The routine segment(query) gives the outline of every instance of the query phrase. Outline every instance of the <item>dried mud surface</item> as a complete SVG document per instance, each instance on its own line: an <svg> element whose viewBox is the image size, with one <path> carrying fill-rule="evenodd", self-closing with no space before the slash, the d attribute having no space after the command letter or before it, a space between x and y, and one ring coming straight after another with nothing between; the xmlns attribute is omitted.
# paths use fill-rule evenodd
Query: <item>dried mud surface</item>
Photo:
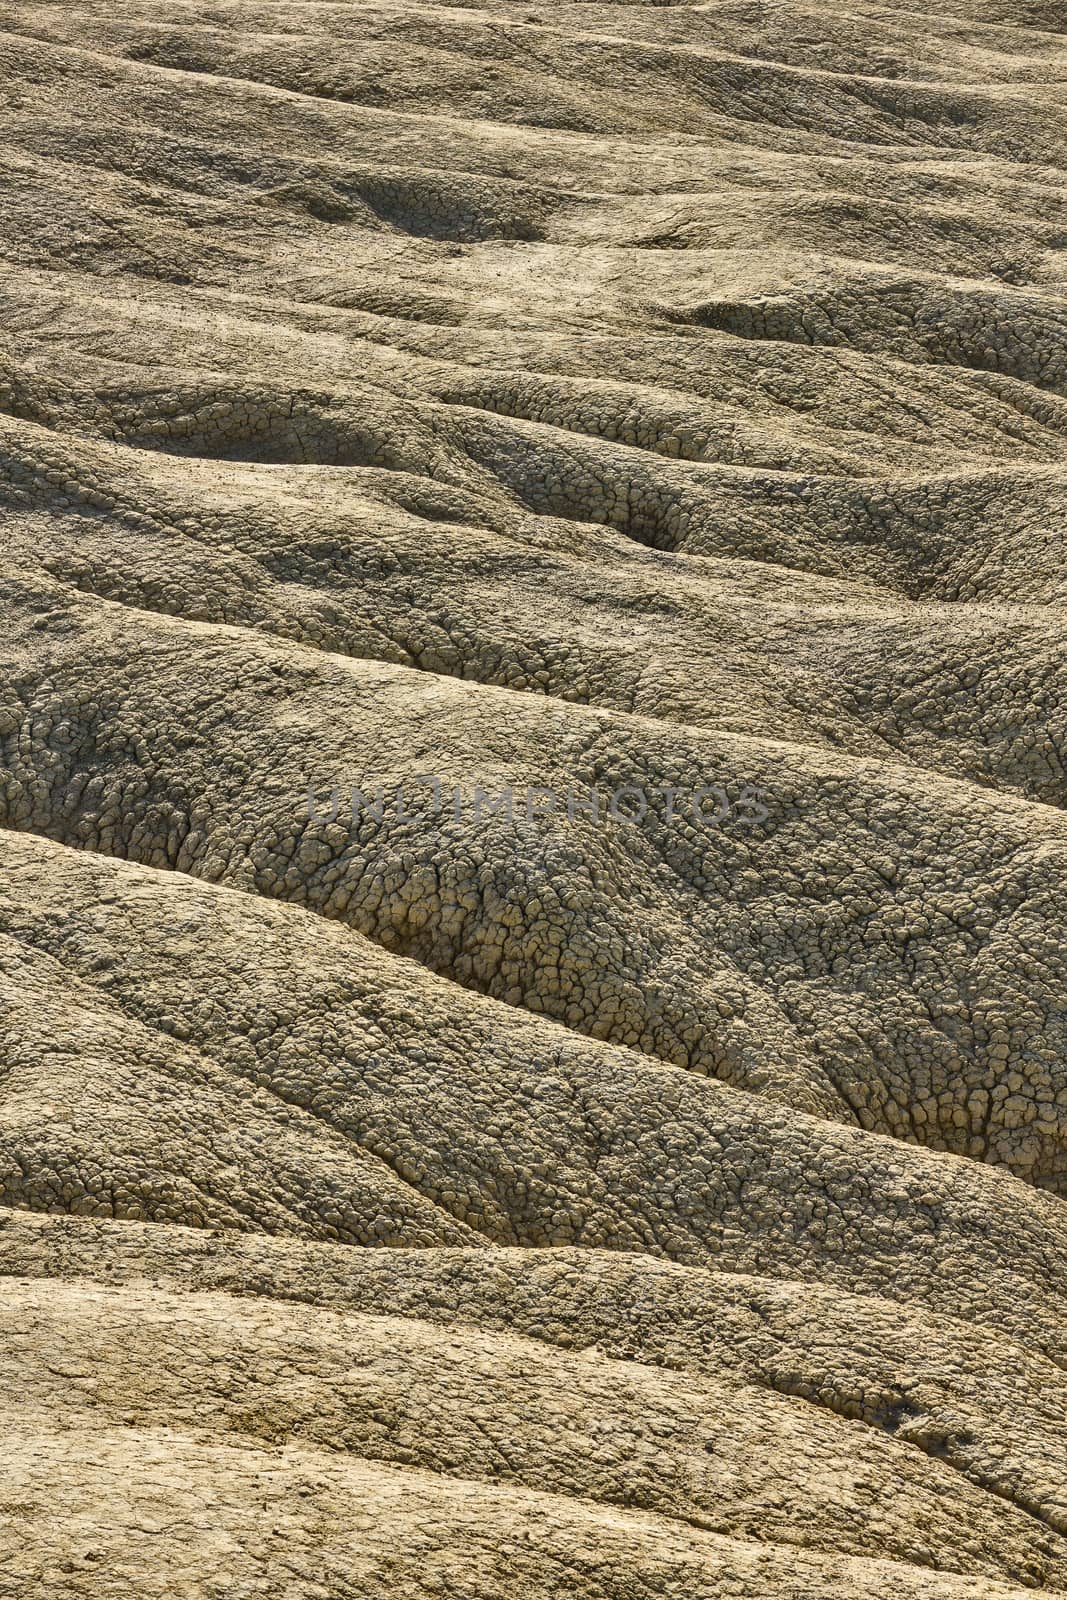
<svg viewBox="0 0 1067 1600"><path fill-rule="evenodd" d="M1067 1592L1067 13L1061 0L950 0L936 9L829 3L471 3L0 3L0 1404L6 1448L0 1522L2 1600L925 1600Z"/></svg>

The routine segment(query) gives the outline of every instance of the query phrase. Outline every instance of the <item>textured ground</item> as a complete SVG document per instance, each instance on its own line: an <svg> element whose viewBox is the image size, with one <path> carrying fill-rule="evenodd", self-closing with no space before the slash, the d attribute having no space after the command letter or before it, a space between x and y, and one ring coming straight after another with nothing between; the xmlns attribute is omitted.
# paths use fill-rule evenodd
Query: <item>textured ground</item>
<svg viewBox="0 0 1067 1600"><path fill-rule="evenodd" d="M946 0L935 11L831 0L623 3L0 3L0 1347L1 1600L952 1600L1067 1590L1067 13L1063 0ZM648 804L636 821L602 813L622 785Z"/></svg>

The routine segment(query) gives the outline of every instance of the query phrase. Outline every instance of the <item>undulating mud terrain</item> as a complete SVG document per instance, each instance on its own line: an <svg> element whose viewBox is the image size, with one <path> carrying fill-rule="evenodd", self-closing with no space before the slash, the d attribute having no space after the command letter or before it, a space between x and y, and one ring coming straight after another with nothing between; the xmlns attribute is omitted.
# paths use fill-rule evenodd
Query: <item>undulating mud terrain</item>
<svg viewBox="0 0 1067 1600"><path fill-rule="evenodd" d="M609 3L65 0L0 4L0 1325L0 1597L21 1600L954 1600L1067 1591L1067 8L1063 0L946 0L934 9L838 0Z"/></svg>

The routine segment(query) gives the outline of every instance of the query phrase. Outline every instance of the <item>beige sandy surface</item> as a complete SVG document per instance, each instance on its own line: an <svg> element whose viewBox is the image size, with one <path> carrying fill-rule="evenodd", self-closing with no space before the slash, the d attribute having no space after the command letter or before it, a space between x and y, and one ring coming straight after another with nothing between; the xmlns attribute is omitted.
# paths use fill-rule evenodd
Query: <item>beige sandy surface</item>
<svg viewBox="0 0 1067 1600"><path fill-rule="evenodd" d="M23 1600L884 1600L1067 1593L1067 14L1062 0L953 0L928 10L874 3L470 3L0 3L0 991L0 1598Z"/></svg>

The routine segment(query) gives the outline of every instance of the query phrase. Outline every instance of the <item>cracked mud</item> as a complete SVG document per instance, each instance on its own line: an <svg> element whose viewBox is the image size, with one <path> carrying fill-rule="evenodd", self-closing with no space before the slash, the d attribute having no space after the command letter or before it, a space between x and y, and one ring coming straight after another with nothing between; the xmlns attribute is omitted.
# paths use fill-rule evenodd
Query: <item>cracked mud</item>
<svg viewBox="0 0 1067 1600"><path fill-rule="evenodd" d="M2 1600L939 1600L1067 1593L1067 16L1061 0L949 0L935 11L821 0L470 5L296 0L0 4L0 1361L7 1467L0 1509ZM640 816L601 812L620 793L639 796ZM692 796L730 796L710 817Z"/></svg>

